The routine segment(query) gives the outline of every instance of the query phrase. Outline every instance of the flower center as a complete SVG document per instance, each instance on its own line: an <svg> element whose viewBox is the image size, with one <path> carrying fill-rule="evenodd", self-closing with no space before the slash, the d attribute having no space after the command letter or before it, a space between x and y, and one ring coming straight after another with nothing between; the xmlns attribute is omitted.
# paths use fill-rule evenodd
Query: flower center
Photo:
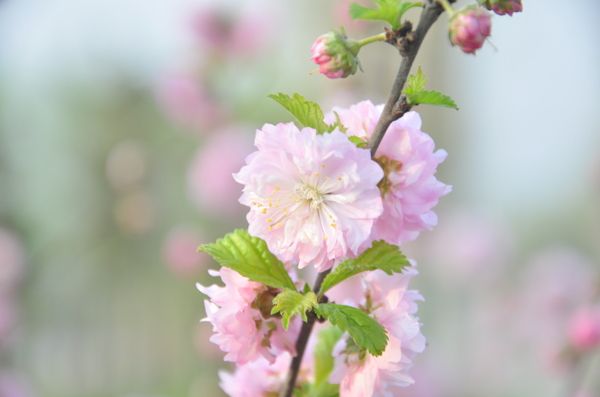
<svg viewBox="0 0 600 397"><path fill-rule="evenodd" d="M377 186L380 190L382 198L391 191L392 183L388 178L390 173L395 172L400 172L403 164L399 161L390 159L385 156L381 156L373 159L381 166L384 172L384 176Z"/></svg>
<svg viewBox="0 0 600 397"><path fill-rule="evenodd" d="M302 183L298 183L294 188L294 191L297 197L302 200L310 201L310 209L319 209L324 201L323 195L316 189L306 185Z"/></svg>

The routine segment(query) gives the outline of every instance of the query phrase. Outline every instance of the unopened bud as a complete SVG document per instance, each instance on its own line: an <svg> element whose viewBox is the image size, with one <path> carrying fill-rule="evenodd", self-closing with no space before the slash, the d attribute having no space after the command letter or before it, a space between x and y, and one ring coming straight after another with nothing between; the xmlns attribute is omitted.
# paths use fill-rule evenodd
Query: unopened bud
<svg viewBox="0 0 600 397"><path fill-rule="evenodd" d="M499 15L508 15L512 16L514 12L523 12L523 6L521 0L478 0L480 5L494 12Z"/></svg>
<svg viewBox="0 0 600 397"><path fill-rule="evenodd" d="M347 38L343 29L342 32L334 31L321 35L316 41L311 48L313 55L311 58L319 67L319 72L325 75L329 78L344 78L356 73L357 70L360 66L360 62L357 56L360 49L360 46L356 40Z"/></svg>
<svg viewBox="0 0 600 397"><path fill-rule="evenodd" d="M476 50L482 47L486 39L491 33L491 15L486 11L476 5L469 5L454 13L450 20L449 33L450 40L453 45L458 45L463 52L474 54Z"/></svg>

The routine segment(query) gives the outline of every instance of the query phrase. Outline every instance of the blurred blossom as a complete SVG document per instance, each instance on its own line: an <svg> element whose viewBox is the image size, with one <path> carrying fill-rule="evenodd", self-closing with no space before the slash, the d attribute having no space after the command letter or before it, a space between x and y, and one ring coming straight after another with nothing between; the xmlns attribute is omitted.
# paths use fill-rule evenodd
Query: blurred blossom
<svg viewBox="0 0 600 397"><path fill-rule="evenodd" d="M140 183L144 176L146 171L146 158L144 149L139 141L128 140L117 143L109 152L106 163L106 173L108 181L115 190L120 191L126 190Z"/></svg>
<svg viewBox="0 0 600 397"><path fill-rule="evenodd" d="M193 275L201 269L208 256L197 252L198 246L205 242L204 238L196 229L186 226L178 226L170 231L163 241L163 256L169 268L175 275L182 276L186 276Z"/></svg>
<svg viewBox="0 0 600 397"><path fill-rule="evenodd" d="M568 324L568 339L571 345L576 349L580 351L586 351L594 348L600 345L600 307L598 308L585 308L578 311L572 316Z"/></svg>
<svg viewBox="0 0 600 397"><path fill-rule="evenodd" d="M149 194L140 190L138 190L122 197L117 204L115 208L115 216L118 224L125 233L136 235L141 235L150 231L154 225L155 221L155 209Z"/></svg>
<svg viewBox="0 0 600 397"><path fill-rule="evenodd" d="M0 227L0 293L13 289L23 276L25 261L25 254L23 245L17 235L7 229Z"/></svg>
<svg viewBox="0 0 600 397"><path fill-rule="evenodd" d="M227 2L220 1L211 3L196 13L192 21L193 32L200 43L207 46L210 50L236 56L245 55L252 55L266 45L274 29L274 23L276 19L273 14L271 6L267 6L265 1L247 1L241 4L227 4Z"/></svg>
<svg viewBox="0 0 600 397"><path fill-rule="evenodd" d="M437 230L427 238L428 248L424 253L431 255L431 260L438 265L434 274L445 285L461 285L465 283L471 283L474 277L488 279L498 276L503 270L514 254L514 238L512 234L501 222L468 210L459 210L445 216L444 222L439 225Z"/></svg>
<svg viewBox="0 0 600 397"><path fill-rule="evenodd" d="M242 132L241 128L233 128L226 130L218 131L211 135L209 139L197 152L188 171L188 189L193 202L203 212L217 216L225 216L231 219L242 213L246 209L237 201L242 191L242 187L233 179L232 174L238 172L245 163L245 157L254 151L250 136Z"/></svg>
<svg viewBox="0 0 600 397"><path fill-rule="evenodd" d="M189 129L194 132L202 131L215 124L220 117L222 112L217 103L210 97L202 83L190 75L173 73L165 76L159 87L159 99L168 117L183 128Z"/></svg>
<svg viewBox="0 0 600 397"><path fill-rule="evenodd" d="M0 372L0 397L33 397L34 395L30 388L22 378L22 377L14 373L6 372Z"/></svg>
<svg viewBox="0 0 600 397"><path fill-rule="evenodd" d="M515 297L516 306L515 311L516 320L514 323L517 328L518 335L532 348L546 368L557 369L563 365L560 355L566 341L565 327L572 313L589 302L597 291L597 277L590 262L578 252L564 248L554 248L539 253L533 257L526 268L521 281L521 290Z"/></svg>

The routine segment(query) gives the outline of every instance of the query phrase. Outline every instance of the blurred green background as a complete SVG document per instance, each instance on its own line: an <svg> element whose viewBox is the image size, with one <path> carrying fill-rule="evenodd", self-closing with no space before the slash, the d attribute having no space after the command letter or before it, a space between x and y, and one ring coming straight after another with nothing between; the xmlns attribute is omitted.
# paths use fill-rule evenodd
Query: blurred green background
<svg viewBox="0 0 600 397"><path fill-rule="evenodd" d="M271 1L267 0L6 0L0 3L0 346L0 397L219 396L217 370L229 367L218 348L208 342L211 326L203 322L203 296L194 285L213 283L206 270L217 265L195 249L200 243L210 242L237 227L245 227L245 208L235 202L241 191L229 175L238 170L251 150L254 131L265 123L289 122L291 117L266 95L296 92L321 104L324 110L365 100L384 102L400 60L394 47L378 42L360 51L364 72L343 80L330 80L313 71L309 48L320 34L344 24L351 38L380 33L381 25L349 21L346 0ZM600 115L599 1L524 0L525 13L493 18L492 40L498 51L488 44L474 57L449 46L445 14L431 31L416 62L430 79L428 87L454 97L461 111L440 108L422 108L423 128L450 157L438 168L438 179L455 187L437 208L440 225L403 249L420 264L415 286L427 298L418 311L430 346L415 361L416 385L396 393L400 396L572 396L580 384L582 396L600 396L598 349L580 355L569 345L568 322L578 310L598 307L600 227ZM416 21L419 11L411 9L406 18Z"/></svg>

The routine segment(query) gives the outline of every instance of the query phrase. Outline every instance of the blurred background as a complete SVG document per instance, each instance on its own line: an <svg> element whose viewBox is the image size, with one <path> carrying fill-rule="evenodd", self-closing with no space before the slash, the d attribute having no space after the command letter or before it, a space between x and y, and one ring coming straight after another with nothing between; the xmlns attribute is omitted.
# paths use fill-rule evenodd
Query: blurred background
<svg viewBox="0 0 600 397"><path fill-rule="evenodd" d="M343 80L330 80L319 74L311 75L310 46L320 34L343 25L354 39L381 32L381 24L349 21L346 0L5 0L0 2L0 397L127 397L222 396L216 371L229 368L218 348L207 341L212 327L204 322L203 296L194 283L213 284L206 270L217 265L195 248L245 224L245 208L236 202L241 190L231 177L251 151L254 131L265 123L290 122L290 116L266 95L297 92L328 110L334 105L345 106L367 99L379 104L385 100L400 60L394 47L378 42L361 50L364 72ZM402 248L417 261L421 273L413 285L427 298L418 311L429 346L416 360L412 371L417 383L395 395L420 397L515 396L600 397L600 136L600 33L598 1L524 0L524 13L493 18L492 40L498 50L487 44L474 58L449 45L445 14L430 32L416 62L430 79L428 87L454 97L461 111L422 107L423 128L450 156L438 169L438 179L454 187L437 208L439 226ZM416 22L418 11L411 10L405 17Z"/></svg>

